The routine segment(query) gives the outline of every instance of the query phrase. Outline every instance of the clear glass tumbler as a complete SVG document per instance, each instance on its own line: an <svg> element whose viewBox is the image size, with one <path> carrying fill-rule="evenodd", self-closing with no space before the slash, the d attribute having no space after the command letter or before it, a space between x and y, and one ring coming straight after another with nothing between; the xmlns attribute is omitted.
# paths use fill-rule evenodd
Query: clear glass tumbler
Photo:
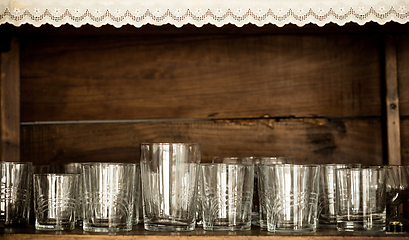
<svg viewBox="0 0 409 240"><path fill-rule="evenodd" d="M81 175L82 171L81 163L58 163L60 164L56 164L50 165L50 168L49 173L60 173L75 174L79 174L80 178L79 176L77 184L77 190L79 194L76 195L77 199L76 200L76 215L75 213L76 221L76 225L78 226L82 226L83 218L82 196L83 191L82 184L82 179Z"/></svg>
<svg viewBox="0 0 409 240"><path fill-rule="evenodd" d="M204 230L222 230L226 231L251 230L251 212L254 181L254 164L226 163L210 163L201 165L202 185L203 226Z"/></svg>
<svg viewBox="0 0 409 240"><path fill-rule="evenodd" d="M287 233L304 232L315 232L317 225L318 194L319 192L319 165L305 165L283 164L281 165L260 165L259 170L260 181L263 182L264 189L262 190L267 194L264 202L267 215L267 230L270 232L283 232Z"/></svg>
<svg viewBox="0 0 409 240"><path fill-rule="evenodd" d="M31 162L1 162L0 167L0 226L25 226L29 224L29 216L31 203L33 171Z"/></svg>
<svg viewBox="0 0 409 240"><path fill-rule="evenodd" d="M259 229L266 230L267 228L267 213L265 207L265 200L266 196L264 190L264 185L263 187L264 182L259 181L259 166L263 165L284 164L294 164L294 157L290 156L278 156L276 157L255 157L254 160L255 165L254 182L253 204L252 211L252 224L261 228Z"/></svg>
<svg viewBox="0 0 409 240"><path fill-rule="evenodd" d="M200 144L196 143L141 143L141 157L140 161L141 169L142 191L144 210L144 226L146 230L155 231L190 231L195 229L197 190L200 160L201 159Z"/></svg>
<svg viewBox="0 0 409 240"><path fill-rule="evenodd" d="M83 230L90 232L113 232L128 231L132 230L132 226L134 203L134 192L136 164L132 163L82 163L83 193L83 205L84 211Z"/></svg>
<svg viewBox="0 0 409 240"><path fill-rule="evenodd" d="M250 156L232 157L225 157L217 156L213 158L212 163L229 163L250 164L255 164L258 160L259 162L260 158L256 158L258 159L257 161L255 157ZM258 218L259 219L258 197L257 190L256 191L257 186L257 182L256 177L257 173L256 170L256 166L254 169L254 178L255 176L254 183L254 189L252 207L252 224L259 226ZM198 198L198 219L200 222L200 226L204 225L203 224L201 194L201 186L199 183Z"/></svg>
<svg viewBox="0 0 409 240"><path fill-rule="evenodd" d="M319 228L336 228L337 224L336 215L336 170L344 168L358 168L362 165L357 163L355 164L320 164L320 182L319 207Z"/></svg>
<svg viewBox="0 0 409 240"><path fill-rule="evenodd" d="M337 227L338 231L384 231L386 222L386 191L385 182L386 178L385 169L378 167L367 167L363 168L353 168L337 169L337 211L336 209Z"/></svg>
<svg viewBox="0 0 409 240"><path fill-rule="evenodd" d="M77 188L78 184L79 174L34 174L34 208L36 221L35 222L35 228L38 230L54 230L58 231L63 230L73 230L75 227L76 202L79 193Z"/></svg>

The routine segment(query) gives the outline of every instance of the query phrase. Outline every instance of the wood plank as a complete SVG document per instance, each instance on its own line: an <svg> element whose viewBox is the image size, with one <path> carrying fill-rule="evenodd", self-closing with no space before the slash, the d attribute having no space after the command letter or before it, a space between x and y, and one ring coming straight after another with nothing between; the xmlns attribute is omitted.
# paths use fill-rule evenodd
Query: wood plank
<svg viewBox="0 0 409 240"><path fill-rule="evenodd" d="M20 161L20 54L20 49L19 38L13 37L7 47L4 48L8 50L0 53L0 102L1 100L0 115L0 153L1 161Z"/></svg>
<svg viewBox="0 0 409 240"><path fill-rule="evenodd" d="M401 150L402 148L401 155L402 159L401 160L401 164L404 165L409 165L409 118L405 117L403 117L400 124L401 126Z"/></svg>
<svg viewBox="0 0 409 240"><path fill-rule="evenodd" d="M242 35L238 34L220 35L176 35L167 36L102 36L90 37L66 36L28 37L22 39L21 80L21 118L23 122L79 120L158 119L195 119L258 118L267 115L272 117L359 116L381 116L381 79L380 60L377 35L345 35L341 34L319 35Z"/></svg>
<svg viewBox="0 0 409 240"><path fill-rule="evenodd" d="M88 161L137 162L140 156L139 143L144 142L197 142L202 144L202 162L210 162L214 156L262 156L293 155L297 163L351 163L358 162L369 165L383 164L381 118L380 118L344 119L338 119L330 120L321 118L283 119L279 120L271 119L223 121L187 121L120 123L41 125L30 125L22 126L22 161L30 161L36 164L45 164L57 162L84 162Z"/></svg>
<svg viewBox="0 0 409 240"><path fill-rule="evenodd" d="M397 40L397 62L398 66L397 68L398 74L399 96L400 108L400 112L401 116L409 116L409 93L409 78L409 34L401 34L403 35L398 35Z"/></svg>
<svg viewBox="0 0 409 240"><path fill-rule="evenodd" d="M388 164L395 165L401 165L401 150L400 127L399 101L398 88L397 59L396 37L392 35L387 35L385 43L385 60L386 100L387 132Z"/></svg>

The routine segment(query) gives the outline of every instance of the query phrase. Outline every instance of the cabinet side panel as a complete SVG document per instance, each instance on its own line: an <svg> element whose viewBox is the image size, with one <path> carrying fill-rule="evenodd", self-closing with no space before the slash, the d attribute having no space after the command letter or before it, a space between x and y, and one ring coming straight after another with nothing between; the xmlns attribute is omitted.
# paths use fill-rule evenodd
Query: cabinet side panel
<svg viewBox="0 0 409 240"><path fill-rule="evenodd" d="M1 110L0 119L1 126L0 131L0 143L1 161L20 161L20 46L19 39L15 37L11 37L8 46L4 49L0 50L0 97L1 103L0 112ZM4 35L3 38L7 38Z"/></svg>

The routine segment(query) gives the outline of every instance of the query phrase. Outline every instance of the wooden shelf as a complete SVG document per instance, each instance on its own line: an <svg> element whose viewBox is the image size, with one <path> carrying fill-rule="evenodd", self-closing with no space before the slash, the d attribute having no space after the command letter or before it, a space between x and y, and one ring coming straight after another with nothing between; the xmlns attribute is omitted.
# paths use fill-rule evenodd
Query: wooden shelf
<svg viewBox="0 0 409 240"><path fill-rule="evenodd" d="M67 240L90 239L119 239L123 240L140 239L156 239L160 240L175 239L185 240L190 239L203 239L207 240L224 239L247 240L259 240L266 239L287 240L294 239L317 240L336 240L341 239L345 240L364 239L371 240L378 239L380 240L385 239L389 240L396 239L404 240L409 239L409 234L392 234L380 232L372 233L359 232L355 233L340 233L335 230L319 230L315 233L281 234L263 231L255 227L250 231L225 232L221 231L205 231L201 228L197 228L195 231L187 232L152 232L143 230L143 225L139 224L130 232L114 233L93 233L83 232L79 226L72 231L36 231L32 225L26 228L6 228L0 229L2 235L1 239L10 240L38 239L45 240L52 239Z"/></svg>

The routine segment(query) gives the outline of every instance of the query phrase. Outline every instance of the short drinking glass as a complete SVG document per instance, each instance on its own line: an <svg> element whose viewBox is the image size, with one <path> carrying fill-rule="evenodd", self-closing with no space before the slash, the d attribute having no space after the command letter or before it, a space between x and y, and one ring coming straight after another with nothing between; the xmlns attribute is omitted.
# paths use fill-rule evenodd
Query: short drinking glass
<svg viewBox="0 0 409 240"><path fill-rule="evenodd" d="M75 226L76 202L78 191L77 187L78 183L79 174L34 174L34 206L36 222L35 220L35 228L38 230L73 230Z"/></svg>
<svg viewBox="0 0 409 240"><path fill-rule="evenodd" d="M132 230L132 220L134 205L134 190L136 165L132 163L87 163L82 164L83 192L83 205L84 211L83 230L91 232L113 232L128 231Z"/></svg>
<svg viewBox="0 0 409 240"><path fill-rule="evenodd" d="M203 226L204 230L225 230L229 231L244 230L251 230L251 211L254 182L254 164L226 163L201 164L202 176L202 196L203 218Z"/></svg>

